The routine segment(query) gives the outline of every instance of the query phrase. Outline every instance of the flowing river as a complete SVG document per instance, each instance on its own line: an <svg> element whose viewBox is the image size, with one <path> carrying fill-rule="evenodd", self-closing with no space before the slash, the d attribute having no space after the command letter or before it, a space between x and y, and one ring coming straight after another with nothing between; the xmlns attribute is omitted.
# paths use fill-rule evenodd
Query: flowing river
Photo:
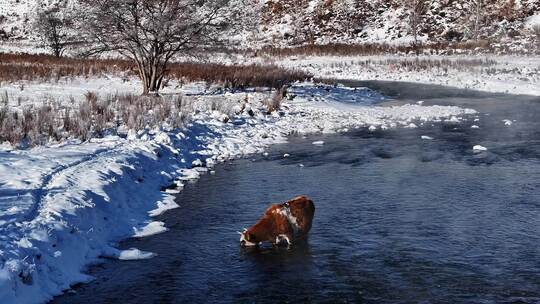
<svg viewBox="0 0 540 304"><path fill-rule="evenodd" d="M364 83L350 81L349 85L367 86L400 100L388 104L424 100L425 104L456 105L479 110L480 121L456 123L436 123L413 129L396 129L372 132L362 129L344 134L325 136L292 137L289 143L272 147L267 158L261 155L220 165L216 169L216 174L203 176L196 184L190 184L178 196L179 207L158 217L170 230L164 233L140 239L129 239L119 243L120 249L133 247L158 254L150 260L127 261L109 260L88 269L95 281L75 287L72 291L54 299L52 303L334 303L539 303L540 296L540 98L481 93L415 84L374 82ZM254 223L271 203L286 200L303 193L313 199L316 205L314 224L308 241L289 248L243 249L239 247L237 231ZM487 151L473 152L474 145L486 146ZM319 140L326 142L321 147L310 143Z"/></svg>

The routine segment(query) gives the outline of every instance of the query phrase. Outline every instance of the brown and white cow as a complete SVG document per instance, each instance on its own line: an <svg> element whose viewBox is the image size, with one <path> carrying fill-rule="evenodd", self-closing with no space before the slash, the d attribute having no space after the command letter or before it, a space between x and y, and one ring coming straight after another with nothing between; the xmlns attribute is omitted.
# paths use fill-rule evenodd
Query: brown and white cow
<svg viewBox="0 0 540 304"><path fill-rule="evenodd" d="M281 204L274 204L269 207L261 219L255 224L241 233L240 242L242 246L256 246L264 242L269 242L275 245L284 244L291 245L293 241L306 237L311 228L315 209L313 202L305 196L300 196Z"/></svg>

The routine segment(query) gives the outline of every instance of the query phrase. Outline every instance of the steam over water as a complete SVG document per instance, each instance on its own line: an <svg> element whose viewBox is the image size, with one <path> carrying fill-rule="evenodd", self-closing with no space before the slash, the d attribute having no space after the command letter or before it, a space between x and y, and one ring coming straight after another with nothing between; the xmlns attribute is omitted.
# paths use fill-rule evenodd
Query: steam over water
<svg viewBox="0 0 540 304"><path fill-rule="evenodd" d="M165 222L170 231L143 239L131 239L119 244L123 248L134 247L158 254L154 259L128 262L111 260L89 269L96 281L74 288L75 292L55 299L54 303L219 303L330 302L401 303L421 302L430 303L539 303L540 296L540 102L538 98L473 93L428 86L388 83L367 83L370 87L401 99L425 100L425 104L450 104L473 108L480 112L480 120L453 124L443 123L415 128L371 132L364 130L326 137L292 138L289 144L274 147L268 158L257 156L255 160L240 160L217 167L217 174L204 176L196 185L189 185L178 197L180 208L166 213L157 219ZM314 223L308 242L289 249L266 248L247 250L239 248L237 231L254 223L271 202L283 201L300 194L311 196L317 206ZM473 152L474 145L486 146L487 152ZM311 145L322 139L325 145ZM292 156L283 159L284 152Z"/></svg>

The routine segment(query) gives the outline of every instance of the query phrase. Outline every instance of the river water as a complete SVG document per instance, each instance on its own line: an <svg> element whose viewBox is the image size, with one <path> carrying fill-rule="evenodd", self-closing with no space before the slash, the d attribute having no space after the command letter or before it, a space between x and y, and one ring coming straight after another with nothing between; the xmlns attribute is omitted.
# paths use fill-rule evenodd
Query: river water
<svg viewBox="0 0 540 304"><path fill-rule="evenodd" d="M268 157L257 156L220 165L215 175L206 175L178 195L180 207L157 217L171 229L162 234L140 239L129 239L120 244L121 249L133 247L158 254L153 259L136 261L105 260L103 264L91 267L89 273L97 278L93 282L75 287L73 291L55 299L52 303L334 303L539 303L540 297L540 99L532 97L482 93L400 83L369 82L349 85L365 85L401 100L424 100L426 104L450 104L473 108L480 112L480 121L455 124L441 123L413 129L400 129L372 132L358 130L345 134L328 136L292 137L289 143L273 147ZM254 223L270 203L283 201L300 194L309 195L317 205L314 223L308 242L288 248L263 248L246 250L239 247L237 231ZM487 147L487 152L474 153L472 147L478 144ZM326 141L323 146L311 145L316 140ZM514 121L510 127L505 125L503 119ZM292 156L283 159L284 152ZM432 140L421 139L428 135Z"/></svg>

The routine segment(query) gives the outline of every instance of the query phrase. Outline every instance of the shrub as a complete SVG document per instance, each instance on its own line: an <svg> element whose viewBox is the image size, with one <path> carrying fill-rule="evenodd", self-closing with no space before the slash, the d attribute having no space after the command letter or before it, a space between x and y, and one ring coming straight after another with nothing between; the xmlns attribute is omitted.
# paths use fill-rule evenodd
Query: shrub
<svg viewBox="0 0 540 304"><path fill-rule="evenodd" d="M281 104L287 93L287 89L284 87L282 87L273 92L273 93L270 98L266 99L265 103L267 108L267 113L271 113L280 109L281 105Z"/></svg>

